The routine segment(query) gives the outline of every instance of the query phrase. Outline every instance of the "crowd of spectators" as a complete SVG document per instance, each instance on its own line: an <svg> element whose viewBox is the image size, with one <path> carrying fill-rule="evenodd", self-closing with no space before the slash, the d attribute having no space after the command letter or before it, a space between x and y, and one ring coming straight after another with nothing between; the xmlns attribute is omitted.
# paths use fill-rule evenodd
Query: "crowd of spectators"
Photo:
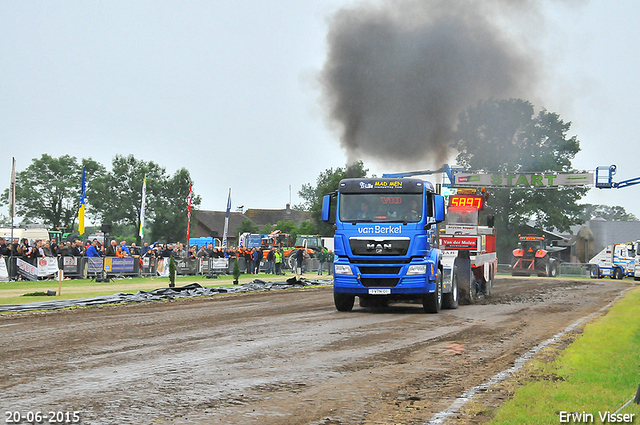
<svg viewBox="0 0 640 425"><path fill-rule="evenodd" d="M266 250L255 248L231 247L224 249L215 247L211 244L199 248L196 246L186 247L180 242L174 244L146 243L140 248L133 242L130 246L124 241L111 240L107 247L96 239L84 243L79 239L58 244L55 239L30 241L25 238L21 241L17 238L10 244L0 236L0 256L9 256L33 259L40 257L63 257L67 256L82 257L121 257L164 258L173 257L177 259L224 258L244 258L246 266L246 272L250 274L258 274L261 261L266 261L266 274L284 275L284 253L282 249L274 248ZM328 264L328 269L330 274L333 260L333 253L325 249L317 254L320 265L318 274L322 274L324 263ZM299 250L301 254L295 258L306 258L303 250ZM304 268L300 263L305 261L297 259L297 268Z"/></svg>

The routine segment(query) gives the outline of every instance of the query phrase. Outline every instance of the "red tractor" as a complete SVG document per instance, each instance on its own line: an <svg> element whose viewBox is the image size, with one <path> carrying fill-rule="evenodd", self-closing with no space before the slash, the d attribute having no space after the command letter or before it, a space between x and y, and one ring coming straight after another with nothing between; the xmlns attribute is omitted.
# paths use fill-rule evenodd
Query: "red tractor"
<svg viewBox="0 0 640 425"><path fill-rule="evenodd" d="M536 236L519 236L519 247L513 251L512 266L512 276L528 276L532 274L536 274L540 277L557 277L558 262L557 259L551 257L546 247L544 237Z"/></svg>

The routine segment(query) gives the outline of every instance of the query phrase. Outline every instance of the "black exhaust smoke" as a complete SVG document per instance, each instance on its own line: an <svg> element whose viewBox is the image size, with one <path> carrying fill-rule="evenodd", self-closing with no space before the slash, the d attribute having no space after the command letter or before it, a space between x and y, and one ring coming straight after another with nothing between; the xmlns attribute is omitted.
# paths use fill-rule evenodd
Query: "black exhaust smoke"
<svg viewBox="0 0 640 425"><path fill-rule="evenodd" d="M528 2L478 0L474 1L453 0L413 1L406 0L363 4L339 11L332 16L327 37L328 56L320 75L323 103L330 125L339 132L341 144L347 152L348 164L364 158L379 163L412 167L439 166L447 162L452 134L460 112L481 99L523 96L537 81L536 63L521 43L510 37L494 23L509 13L521 13L524 9L533 10Z"/></svg>

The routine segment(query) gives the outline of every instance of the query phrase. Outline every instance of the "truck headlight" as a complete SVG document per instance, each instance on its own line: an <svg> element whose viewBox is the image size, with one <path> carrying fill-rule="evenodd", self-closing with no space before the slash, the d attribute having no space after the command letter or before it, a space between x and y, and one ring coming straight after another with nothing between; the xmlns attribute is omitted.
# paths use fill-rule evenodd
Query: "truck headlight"
<svg viewBox="0 0 640 425"><path fill-rule="evenodd" d="M409 275L421 275L426 274L427 269L427 265L425 264L421 264L419 265L410 265L406 274Z"/></svg>
<svg viewBox="0 0 640 425"><path fill-rule="evenodd" d="M341 265L337 264L333 266L335 267L334 272L336 274L349 275L353 275L352 268L348 265Z"/></svg>

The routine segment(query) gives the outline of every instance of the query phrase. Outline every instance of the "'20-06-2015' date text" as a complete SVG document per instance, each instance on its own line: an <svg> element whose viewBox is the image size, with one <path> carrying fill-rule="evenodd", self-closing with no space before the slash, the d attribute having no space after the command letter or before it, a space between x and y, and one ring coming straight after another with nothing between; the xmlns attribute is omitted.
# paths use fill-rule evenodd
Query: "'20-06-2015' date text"
<svg viewBox="0 0 640 425"><path fill-rule="evenodd" d="M16 424L24 423L37 424L43 423L50 424L76 424L81 422L80 411L29 411L25 412L15 411L5 411L5 423Z"/></svg>

